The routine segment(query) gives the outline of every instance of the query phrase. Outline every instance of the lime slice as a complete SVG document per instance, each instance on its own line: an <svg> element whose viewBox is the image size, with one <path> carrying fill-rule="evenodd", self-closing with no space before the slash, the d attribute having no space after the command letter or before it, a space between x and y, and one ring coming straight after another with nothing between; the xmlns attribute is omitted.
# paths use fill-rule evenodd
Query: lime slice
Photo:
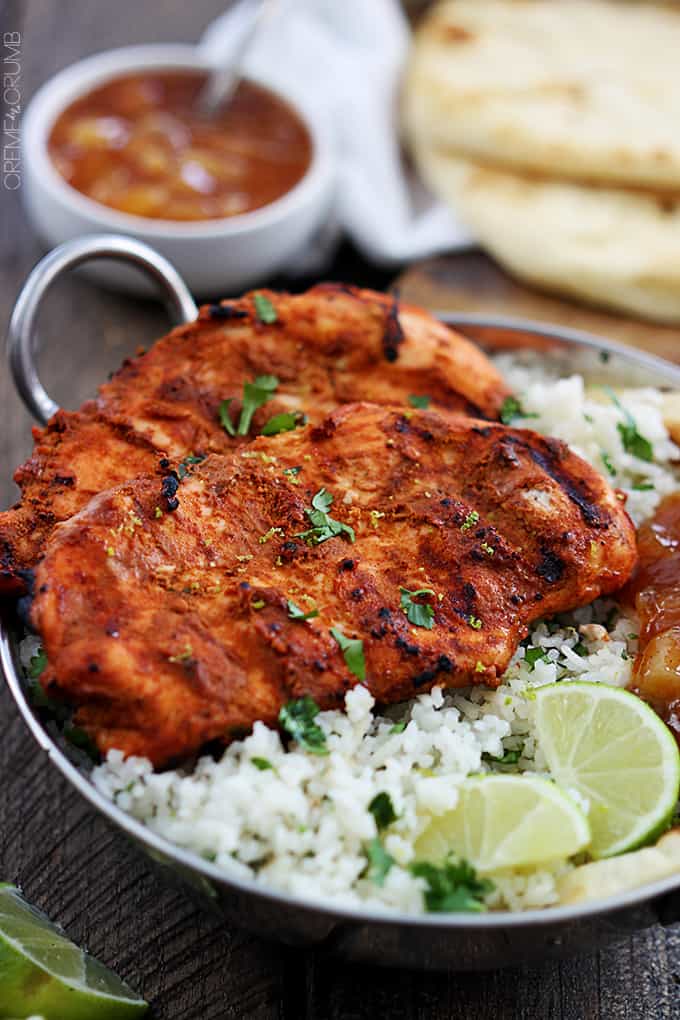
<svg viewBox="0 0 680 1020"><path fill-rule="evenodd" d="M108 969L77 947L42 913L27 903L13 886L0 884L0 1017L39 1015L46 1020L125 1020L142 1016L149 1006Z"/></svg>
<svg viewBox="0 0 680 1020"><path fill-rule="evenodd" d="M534 866L568 858L587 846L591 838L589 826L583 813L571 798L546 779L525 775L491 775L466 779L461 785L459 800L455 809L434 818L415 843L416 858L439 863L451 853L466 859L481 873L490 873L501 869Z"/></svg>
<svg viewBox="0 0 680 1020"><path fill-rule="evenodd" d="M536 689L535 712L536 738L545 756L551 774L560 786L574 789L588 800L592 842L588 852L595 858L611 856L637 847L652 840L667 826L678 799L680 784L680 753L672 733L650 707L630 692L601 683L563 682Z"/></svg>

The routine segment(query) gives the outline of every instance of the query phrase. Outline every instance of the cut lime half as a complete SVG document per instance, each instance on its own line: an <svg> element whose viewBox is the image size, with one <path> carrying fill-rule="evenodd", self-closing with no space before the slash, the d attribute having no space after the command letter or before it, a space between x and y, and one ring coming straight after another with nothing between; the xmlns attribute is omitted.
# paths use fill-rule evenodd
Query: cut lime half
<svg viewBox="0 0 680 1020"><path fill-rule="evenodd" d="M490 775L470 778L462 782L457 807L432 819L415 844L416 859L439 863L452 853L469 861L480 873L489 874L502 869L527 867L563 860L579 852L590 843L590 830L584 814L572 799L547 780L529 775Z"/></svg>
<svg viewBox="0 0 680 1020"><path fill-rule="evenodd" d="M131 1020L144 1014L149 1006L114 974L71 942L44 914L26 902L12 885L0 885L0 1018L40 1015L45 1020Z"/></svg>
<svg viewBox="0 0 680 1020"><path fill-rule="evenodd" d="M680 785L680 754L674 736L651 708L630 692L600 683L563 682L536 689L535 710L536 737L552 776L560 786L574 789L589 802L588 816L592 833L591 855L596 858L611 856L637 847L652 840L667 826L678 800Z"/></svg>

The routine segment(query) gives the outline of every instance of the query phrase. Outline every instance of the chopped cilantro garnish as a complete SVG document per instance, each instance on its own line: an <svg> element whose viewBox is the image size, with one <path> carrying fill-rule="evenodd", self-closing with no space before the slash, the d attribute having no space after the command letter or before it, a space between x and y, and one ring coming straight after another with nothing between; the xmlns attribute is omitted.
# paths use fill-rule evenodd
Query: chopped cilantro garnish
<svg viewBox="0 0 680 1020"><path fill-rule="evenodd" d="M178 463L177 474L178 478L181 482L186 476L186 475L191 473L190 468L194 465L201 463L205 459L205 455L193 455L193 454L186 457Z"/></svg>
<svg viewBox="0 0 680 1020"><path fill-rule="evenodd" d="M346 536L352 544L355 540L355 532L351 527L333 519L327 513L333 502L333 496L322 487L314 496L312 500L312 509L305 511L313 527L301 533L297 533L295 537L301 537L309 546L315 546L327 540L341 535Z"/></svg>
<svg viewBox="0 0 680 1020"><path fill-rule="evenodd" d="M270 399L278 386L279 378L269 375L257 376L253 381L244 382L243 391L242 406L238 426L235 430L229 414L229 407L233 398L224 399L217 408L220 422L230 436L244 436L248 434L254 413Z"/></svg>
<svg viewBox="0 0 680 1020"><path fill-rule="evenodd" d="M313 618L318 617L319 612L316 608L306 612L289 599L287 605L289 618L295 620L304 621Z"/></svg>
<svg viewBox="0 0 680 1020"><path fill-rule="evenodd" d="M413 394L408 396L408 400L411 406L418 409L428 409L431 399L428 395L415 395Z"/></svg>
<svg viewBox="0 0 680 1020"><path fill-rule="evenodd" d="M632 489L635 491L653 491L655 488L654 484L649 482L638 482L632 485Z"/></svg>
<svg viewBox="0 0 680 1020"><path fill-rule="evenodd" d="M588 655L588 650L586 646L583 642L579 641L573 646L572 651L576 654L583 657Z"/></svg>
<svg viewBox="0 0 680 1020"><path fill-rule="evenodd" d="M255 293L253 298L256 314L259 321L265 324L271 324L277 321L277 313L275 308L270 299L265 295L261 293Z"/></svg>
<svg viewBox="0 0 680 1020"><path fill-rule="evenodd" d="M372 813L379 831L391 825L398 817L389 794L385 792L379 792L368 805L368 810Z"/></svg>
<svg viewBox="0 0 680 1020"><path fill-rule="evenodd" d="M653 459L653 447L649 440L644 437L638 432L637 427L634 423L627 422L627 423L618 423L617 428L621 436L623 444L625 450L640 459L650 463Z"/></svg>
<svg viewBox="0 0 680 1020"><path fill-rule="evenodd" d="M462 532L469 530L476 525L479 520L479 513L475 510L473 510L468 513L460 529Z"/></svg>
<svg viewBox="0 0 680 1020"><path fill-rule="evenodd" d="M258 376L253 382L245 382L243 390L243 401L237 434L243 436L248 434L254 412L271 398L278 385L278 379L273 375Z"/></svg>
<svg viewBox="0 0 680 1020"><path fill-rule="evenodd" d="M278 719L281 726L302 749L314 754L322 756L329 753L326 747L326 735L319 725L314 721L319 712L319 708L311 697L306 695L301 698L289 702L281 708Z"/></svg>
<svg viewBox="0 0 680 1020"><path fill-rule="evenodd" d="M483 624L481 619L471 615L468 619L468 623L470 627L476 630L480 630L482 628Z"/></svg>
<svg viewBox="0 0 680 1020"><path fill-rule="evenodd" d="M383 886L387 875L395 862L393 857L385 850L379 837L375 837L371 842L366 845L364 849L368 860L368 865L364 876L379 886Z"/></svg>
<svg viewBox="0 0 680 1020"><path fill-rule="evenodd" d="M507 425L517 418L536 418L539 416L535 413L529 413L524 411L518 399L513 396L507 396L503 402L500 412L500 418L501 422Z"/></svg>
<svg viewBox="0 0 680 1020"><path fill-rule="evenodd" d="M261 435L266 436L271 436L296 429L306 423L306 416L301 412L286 412L274 416L267 421L262 430Z"/></svg>
<svg viewBox="0 0 680 1020"><path fill-rule="evenodd" d="M414 602L412 598L428 595L434 596L434 590L427 588L423 588L412 591L400 586L400 595L401 608L406 614L408 621L414 625L422 627L426 629L432 629L434 621L434 608L428 603L422 603Z"/></svg>
<svg viewBox="0 0 680 1020"><path fill-rule="evenodd" d="M495 554L495 548L491 546L486 542L482 542L481 547L482 551L486 553L487 555L492 556Z"/></svg>
<svg viewBox="0 0 680 1020"><path fill-rule="evenodd" d="M47 665L47 655L41 647L36 654L31 657L28 672L28 677L32 679L38 679L45 669Z"/></svg>
<svg viewBox="0 0 680 1020"><path fill-rule="evenodd" d="M220 423L230 436L235 436L236 432L229 414L229 408L233 398L228 398L221 401L218 408L218 414Z"/></svg>
<svg viewBox="0 0 680 1020"><path fill-rule="evenodd" d="M643 461L649 462L653 461L653 447L650 441L639 433L635 420L628 410L623 406L614 391L609 387L605 385L604 390L625 418L625 422L617 424L617 429L620 435L625 450Z"/></svg>
<svg viewBox="0 0 680 1020"><path fill-rule="evenodd" d="M518 748L510 750L506 750L502 756L493 756L487 753L482 754L482 758L487 761L500 765L516 765L523 753L524 743Z"/></svg>
<svg viewBox="0 0 680 1020"><path fill-rule="evenodd" d="M339 645L343 655L345 663L350 672L362 681L366 679L366 668L362 640L348 638L337 628L331 628L330 633Z"/></svg>
<svg viewBox="0 0 680 1020"><path fill-rule="evenodd" d="M405 730L407 725L406 721L401 721L396 723L390 728L389 733L390 735L395 734L400 734Z"/></svg>
<svg viewBox="0 0 680 1020"><path fill-rule="evenodd" d="M616 470L613 464L609 455L605 450L601 450L600 455L602 462L608 472L612 476L616 476Z"/></svg>
<svg viewBox="0 0 680 1020"><path fill-rule="evenodd" d="M524 660L530 665L533 671L536 662L540 660L545 661L549 661L547 654L544 648L532 647L525 650Z"/></svg>
<svg viewBox="0 0 680 1020"><path fill-rule="evenodd" d="M73 746L85 752L92 760L96 762L100 760L100 753L97 747L87 732L81 727L66 724L62 731L63 737Z"/></svg>
<svg viewBox="0 0 680 1020"><path fill-rule="evenodd" d="M424 879L427 887L424 893L424 902L428 912L481 912L486 909L483 898L495 888L489 880L478 878L474 868L465 860L457 861L450 857L445 863L438 867L428 862L416 862L410 865L410 870L413 875Z"/></svg>
<svg viewBox="0 0 680 1020"><path fill-rule="evenodd" d="M256 610L260 610L265 607L266 603L262 598L257 600L251 603L252 608Z"/></svg>
<svg viewBox="0 0 680 1020"><path fill-rule="evenodd" d="M268 759L262 757L254 756L250 760L253 765L260 771L271 770L273 769L273 765L271 763Z"/></svg>

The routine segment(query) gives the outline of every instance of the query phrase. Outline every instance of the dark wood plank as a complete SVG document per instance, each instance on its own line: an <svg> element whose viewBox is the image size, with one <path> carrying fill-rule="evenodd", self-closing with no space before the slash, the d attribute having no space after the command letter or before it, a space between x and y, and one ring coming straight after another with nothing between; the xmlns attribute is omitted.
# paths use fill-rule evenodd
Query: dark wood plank
<svg viewBox="0 0 680 1020"><path fill-rule="evenodd" d="M0 686L0 717L4 725L0 748L0 877L20 883L29 897L152 1000L157 1020L367 1020L382 1016L405 1020L666 1020L680 1016L680 931L656 930L633 937L625 946L582 961L479 975L416 974L352 966L308 952L279 947L227 927L170 887L112 830L88 808L34 746L4 686ZM224 7L222 0L164 0L162 5L123 0L108 4L68 0L6 0L0 7L0 29L23 32L23 86L26 99L53 71L92 51L133 42L197 38L203 26ZM155 305L105 293L74 276L60 283L46 303L39 326L46 347L40 362L47 386L64 406L76 406L124 356L165 330L164 313ZM0 192L0 315L7 317L21 283L42 249L28 228L15 193ZM419 297L437 304L446 299L462 307L495 307L499 299L497 271L479 256L458 256L428 274L432 288L427 295L419 282ZM0 431L0 506L14 498L10 472L30 451L30 422L16 397L6 369L1 368L0 387L3 427ZM369 285L385 285L388 274L372 269L346 249L328 274ZM542 316L583 325L573 307L542 305ZM514 314L540 314L527 296ZM413 296L416 290L413 273L404 279L403 296ZM675 338L661 331L669 348Z"/></svg>

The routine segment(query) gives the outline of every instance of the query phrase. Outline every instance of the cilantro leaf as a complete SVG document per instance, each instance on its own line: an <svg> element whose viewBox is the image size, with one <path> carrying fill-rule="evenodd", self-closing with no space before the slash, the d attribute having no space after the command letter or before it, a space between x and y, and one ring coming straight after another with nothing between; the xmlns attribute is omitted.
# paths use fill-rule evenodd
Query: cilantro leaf
<svg viewBox="0 0 680 1020"><path fill-rule="evenodd" d="M373 814L378 830L382 830L392 824L398 817L389 794L385 792L379 792L368 805L368 810Z"/></svg>
<svg viewBox="0 0 680 1020"><path fill-rule="evenodd" d="M499 417L501 422L508 425L514 420L518 418L538 418L537 414L524 411L520 402L515 396L507 396L502 404Z"/></svg>
<svg viewBox="0 0 680 1020"><path fill-rule="evenodd" d="M85 752L92 761L97 762L101 759L100 753L96 745L85 730L80 727L67 724L63 727L62 735L71 745Z"/></svg>
<svg viewBox="0 0 680 1020"><path fill-rule="evenodd" d="M269 760L263 757L253 756L250 760L253 765L260 771L273 770L273 766Z"/></svg>
<svg viewBox="0 0 680 1020"><path fill-rule="evenodd" d="M333 502L333 497L325 488L321 488L313 497L311 510L306 509L305 512L313 527L294 536L302 538L309 546L316 546L329 539L343 535L352 543L355 541L355 532L351 527L330 517L327 512Z"/></svg>
<svg viewBox="0 0 680 1020"><path fill-rule="evenodd" d="M319 708L311 697L306 695L301 698L289 702L281 708L278 719L281 726L302 749L314 754L322 756L329 753L326 747L326 735L314 720L319 712Z"/></svg>
<svg viewBox="0 0 680 1020"><path fill-rule="evenodd" d="M600 450L600 457L602 462L608 472L612 476L616 476L616 470L613 464L609 455L605 450Z"/></svg>
<svg viewBox="0 0 680 1020"><path fill-rule="evenodd" d="M458 861L450 856L440 867L427 862L416 862L410 865L410 870L413 875L424 879L427 887L424 893L424 902L428 912L483 912L486 908L482 898L494 889L493 884L487 880L478 878L474 868L465 860Z"/></svg>
<svg viewBox="0 0 680 1020"><path fill-rule="evenodd" d="M624 449L639 459L648 462L653 461L653 447L650 441L640 434L635 423L626 422L617 424L617 429L621 437Z"/></svg>
<svg viewBox="0 0 680 1020"><path fill-rule="evenodd" d="M220 422L230 436L244 436L248 434L255 411L270 399L278 386L279 381L277 377L269 375L257 376L253 381L244 382L242 404L237 430L235 429L229 413L229 408L233 398L223 399L218 408L218 414Z"/></svg>
<svg viewBox="0 0 680 1020"><path fill-rule="evenodd" d="M422 627L426 629L432 629L434 622L434 608L428 603L422 603L414 602L412 598L427 595L435 595L432 589L425 588L412 591L400 586L400 600L401 608L405 611L408 621L414 625Z"/></svg>
<svg viewBox="0 0 680 1020"><path fill-rule="evenodd" d="M228 398L220 402L218 409L218 414L220 423L230 436L235 436L236 432L229 414L229 408L233 398Z"/></svg>
<svg viewBox="0 0 680 1020"><path fill-rule="evenodd" d="M278 380L275 376L265 375L256 377L254 381L245 383L243 389L243 400L237 435L244 436L248 434L254 412L271 398L278 385Z"/></svg>
<svg viewBox="0 0 680 1020"><path fill-rule="evenodd" d="M515 765L519 761L524 749L524 744L522 743L520 747L510 750L505 750L502 756L494 756L487 753L483 753L482 758L487 761L502 765Z"/></svg>
<svg viewBox="0 0 680 1020"><path fill-rule="evenodd" d="M286 412L274 416L267 421L261 431L261 435L266 436L271 436L292 430L306 424L306 416L301 412Z"/></svg>
<svg viewBox="0 0 680 1020"><path fill-rule="evenodd" d="M256 314L259 321L265 324L271 324L277 321L277 313L275 308L270 299L264 294L256 292L253 297Z"/></svg>
<svg viewBox="0 0 680 1020"><path fill-rule="evenodd" d="M430 406L431 399L428 395L415 395L413 394L408 396L408 400L411 406L418 409L426 409Z"/></svg>
<svg viewBox="0 0 680 1020"><path fill-rule="evenodd" d="M193 455L193 454L186 457L178 463L177 474L178 478L181 482L185 478L187 474L191 474L191 467L202 462L205 458L205 455Z"/></svg>
<svg viewBox="0 0 680 1020"><path fill-rule="evenodd" d="M331 628L330 633L340 647L343 654L344 660L350 672L363 682L366 677L366 670L363 646L363 640L347 638L338 628Z"/></svg>
<svg viewBox="0 0 680 1020"><path fill-rule="evenodd" d="M47 655L41 647L36 654L31 657L27 676L32 679L38 679L45 669L47 665Z"/></svg>
<svg viewBox="0 0 680 1020"><path fill-rule="evenodd" d="M390 735L395 734L400 734L405 730L407 725L406 721L401 721L396 723L390 728L389 733Z"/></svg>
<svg viewBox="0 0 680 1020"><path fill-rule="evenodd" d="M333 502L333 496L322 487L314 496L312 499L312 506L314 510L325 513L329 510Z"/></svg>
<svg viewBox="0 0 680 1020"><path fill-rule="evenodd" d="M364 849L368 860L367 868L364 874L370 880L379 886L383 886L388 873L391 869L395 862L393 857L385 850L379 837L375 837L371 842L366 845Z"/></svg>
<svg viewBox="0 0 680 1020"><path fill-rule="evenodd" d="M525 650L524 659L533 669L538 660L549 661L546 651L542 648L536 647L532 647Z"/></svg>
<svg viewBox="0 0 680 1020"><path fill-rule="evenodd" d="M653 483L647 482L637 482L631 487L635 491L653 491L655 487Z"/></svg>
<svg viewBox="0 0 680 1020"><path fill-rule="evenodd" d="M315 608L307 612L306 612L290 600L287 600L288 615L290 619L303 621L320 616L319 615L319 610Z"/></svg>
<svg viewBox="0 0 680 1020"><path fill-rule="evenodd" d="M649 462L653 461L653 447L650 441L638 432L636 421L630 413L621 403L616 394L609 386L602 387L626 420L617 424L617 429L620 435L625 450L643 461Z"/></svg>

